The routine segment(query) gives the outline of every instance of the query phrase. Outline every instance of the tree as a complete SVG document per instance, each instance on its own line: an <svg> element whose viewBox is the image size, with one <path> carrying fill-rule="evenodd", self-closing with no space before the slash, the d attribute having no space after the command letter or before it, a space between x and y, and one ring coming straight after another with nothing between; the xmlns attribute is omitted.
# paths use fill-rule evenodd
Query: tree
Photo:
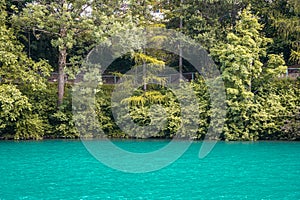
<svg viewBox="0 0 300 200"><path fill-rule="evenodd" d="M285 8L287 9L274 10L272 14L273 26L278 30L277 32L281 38L283 38L288 45L289 45L290 51L289 60L294 64L300 64L300 19L299 21L300 13L300 4L298 0L292 0L284 2L286 3Z"/></svg>
<svg viewBox="0 0 300 200"><path fill-rule="evenodd" d="M98 1L76 0L72 1L68 0L60 0L52 1L38 0L31 3L26 4L26 7L20 12L16 14L13 18L16 23L23 28L27 29L31 29L36 37L39 38L41 34L50 36L53 47L58 48L58 107L63 103L65 79L65 69L71 65L68 61L73 60L68 55L73 48L81 43L88 42L90 44L101 40L104 36L107 24L113 22L106 15L110 15L112 11L108 9L102 1ZM90 50L87 47L85 51ZM104 9L108 10L104 13Z"/></svg>
<svg viewBox="0 0 300 200"><path fill-rule="evenodd" d="M242 139L245 140L254 140L258 139L258 127L255 126L255 113L259 114L259 107L261 107L255 98L257 92L262 85L260 79L266 82L268 79L273 78L284 72L285 68L283 59L277 55L268 55L269 61L264 64L261 58L266 58L266 47L272 40L261 35L262 25L259 24L257 17L252 14L250 6L241 12L240 17L233 31L227 34L227 43L221 43L211 50L212 54L220 65L220 67L225 84L227 96L228 112L226 124L224 130L224 138L230 140Z"/></svg>
<svg viewBox="0 0 300 200"><path fill-rule="evenodd" d="M299 29L300 25L299 21L300 13L300 5L298 0L275 0L269 1L251 0L247 0L253 4L253 10L256 14L260 16L260 21L266 25L263 31L265 32L268 37L273 37L274 43L269 46L269 52L278 53L283 53L286 63L289 65L299 64L300 60L300 52L299 42L300 38Z"/></svg>
<svg viewBox="0 0 300 200"><path fill-rule="evenodd" d="M18 42L14 33L14 30L6 26L7 16L5 9L5 1L1 0L0 5L1 14L0 19L0 76L1 80L0 85L0 91L1 95L0 100L0 131L1 137L5 137L19 139L40 139L44 133L44 124L42 118L38 114L34 113L30 100L30 96L26 96L26 91L30 91L35 92L43 90L47 87L46 77L49 76L50 70L50 66L43 60L36 62L29 58L23 50L23 46Z"/></svg>

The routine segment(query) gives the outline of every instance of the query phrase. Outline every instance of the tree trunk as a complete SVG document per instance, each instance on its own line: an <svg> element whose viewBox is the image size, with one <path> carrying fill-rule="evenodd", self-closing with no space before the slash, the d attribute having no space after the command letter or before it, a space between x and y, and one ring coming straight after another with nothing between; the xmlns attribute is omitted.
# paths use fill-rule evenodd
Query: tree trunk
<svg viewBox="0 0 300 200"><path fill-rule="evenodd" d="M179 45L179 77L180 81L183 80L183 74L182 76L183 71L183 67L182 56L182 51L181 42Z"/></svg>
<svg viewBox="0 0 300 200"><path fill-rule="evenodd" d="M58 103L57 101L58 109L63 102L64 92L65 79L64 81L64 69L66 65L66 61L67 53L66 48L64 48L59 51L59 58L58 75Z"/></svg>
<svg viewBox="0 0 300 200"><path fill-rule="evenodd" d="M144 91L148 90L147 89L147 79L146 81L147 77L146 70L146 64L144 60L143 63L143 83L144 81L143 86Z"/></svg>
<svg viewBox="0 0 300 200"><path fill-rule="evenodd" d="M64 77L65 79L64 69L66 65L67 53L67 48L65 44L62 44L64 45L57 47L59 48L59 52L58 69L58 100L57 104L58 108L59 109L63 102L64 92L64 88L65 82ZM67 30L66 27L62 26L60 29L60 37L62 38L66 38L67 34ZM62 1L62 8L65 2L66 1Z"/></svg>
<svg viewBox="0 0 300 200"><path fill-rule="evenodd" d="M183 66L182 57L182 52L181 41L179 44L179 79L180 81L183 80L182 70ZM181 13L179 27L180 31L182 31L183 27L183 17L182 19L183 13ZM181 3L180 6L184 5L183 4L183 0L181 0L180 3ZM182 12L182 9L181 10Z"/></svg>

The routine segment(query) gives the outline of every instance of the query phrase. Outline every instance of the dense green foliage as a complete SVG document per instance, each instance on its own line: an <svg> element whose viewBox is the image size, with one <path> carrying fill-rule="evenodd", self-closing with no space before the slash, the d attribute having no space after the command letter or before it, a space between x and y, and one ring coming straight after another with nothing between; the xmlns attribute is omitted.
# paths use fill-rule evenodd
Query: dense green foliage
<svg viewBox="0 0 300 200"><path fill-rule="evenodd" d="M96 97L96 114L99 124L80 134L76 128L72 113L72 92L73 82L65 83L64 78L66 73L70 77L74 76L81 65L86 54L98 43L117 32L131 28L143 28L164 27L180 31L201 44L210 54L219 68L226 88L227 115L221 137L213 139L233 140L300 140L300 79L291 79L285 76L287 65L299 66L300 62L300 5L298 0L274 0L270 1L252 0L228 1L224 0L130 1L109 1L101 0L89 1L85 0L25 1L0 0L0 130L0 139L77 138L81 135L89 137L92 129L102 129L107 137L128 138L149 138L148 132L135 132L129 124L121 130L114 120L111 101L114 85L99 85ZM158 131L150 137L161 138L173 138L183 123L189 123L190 119L181 117L181 107L175 94L166 87L147 83L147 76L157 80L161 79L152 75L151 66L155 66L158 71L163 69L167 65L184 72L194 70L190 63L176 55L167 52L141 48L116 60L106 71L120 75L130 69L142 71L145 83L130 97L122 100L121 104L130 108L128 114L119 117L121 123L129 118L139 126L153 125ZM211 100L205 80L200 75L189 84L195 92L199 106L199 117L196 133L192 131L184 131L175 137L198 139L203 139L211 122ZM59 81L54 83L47 81L52 71L59 73ZM153 11L159 10L162 18L153 18ZM163 37L157 36L152 42L163 41ZM136 41L138 47L140 41Z"/></svg>

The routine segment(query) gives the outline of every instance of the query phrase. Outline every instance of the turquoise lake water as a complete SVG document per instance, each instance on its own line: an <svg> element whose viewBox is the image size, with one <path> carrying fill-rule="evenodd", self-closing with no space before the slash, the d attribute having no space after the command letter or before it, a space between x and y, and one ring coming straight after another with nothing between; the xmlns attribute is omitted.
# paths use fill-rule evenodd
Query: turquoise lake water
<svg viewBox="0 0 300 200"><path fill-rule="evenodd" d="M0 142L0 199L229 199L289 199L293 200L300 199L300 142L219 142L206 158L202 159L198 158L201 142L194 142L182 157L167 167L154 172L135 174L126 173L112 169L102 164L91 155L80 141L58 141ZM122 148L137 152L146 152L165 146L169 141L115 141L114 143Z"/></svg>

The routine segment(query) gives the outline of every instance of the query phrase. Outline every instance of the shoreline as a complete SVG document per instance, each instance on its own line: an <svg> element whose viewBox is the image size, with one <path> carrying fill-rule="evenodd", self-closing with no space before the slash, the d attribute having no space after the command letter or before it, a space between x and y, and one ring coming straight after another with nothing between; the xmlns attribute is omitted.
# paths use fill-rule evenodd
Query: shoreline
<svg viewBox="0 0 300 200"><path fill-rule="evenodd" d="M285 140L281 139L273 140L217 140L209 139L205 140L201 139L197 139L177 138L128 138L118 138L114 137L110 138L109 137L105 138L106 137L98 138L83 138L77 137L79 138L53 138L33 139L21 139L17 140L15 139L6 139L0 138L0 142L4 141L19 142L27 142L34 141L38 142L47 141L94 141L98 140L121 141L142 141L140 142L147 141L173 141L171 140L180 141L200 142L206 141L221 142L270 142L300 142L300 139L294 140Z"/></svg>

